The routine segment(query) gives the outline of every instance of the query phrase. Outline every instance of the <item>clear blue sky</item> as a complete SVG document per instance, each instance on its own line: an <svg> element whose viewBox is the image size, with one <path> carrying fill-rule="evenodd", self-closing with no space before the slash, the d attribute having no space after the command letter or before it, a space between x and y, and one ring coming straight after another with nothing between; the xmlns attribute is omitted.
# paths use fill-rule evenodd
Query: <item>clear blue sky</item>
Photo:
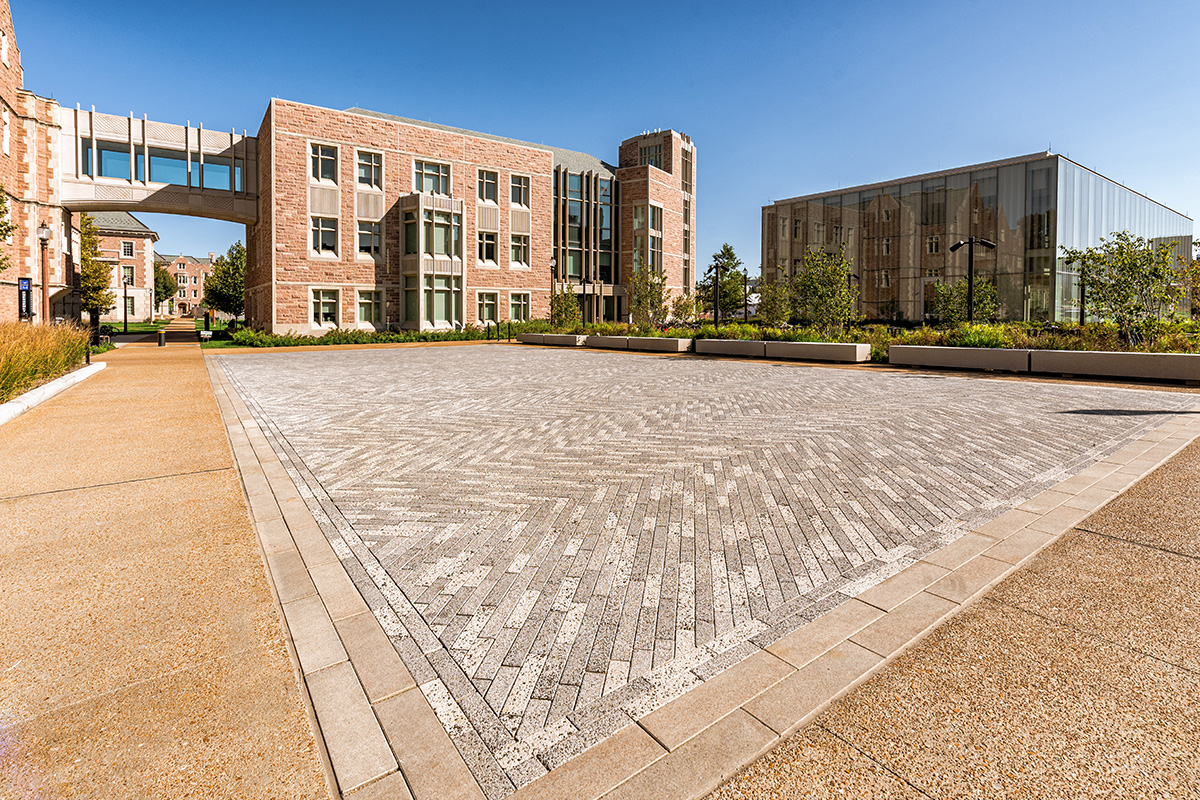
<svg viewBox="0 0 1200 800"><path fill-rule="evenodd" d="M256 132L271 96L336 108L357 106L584 151L614 162L619 141L646 129L671 128L690 134L698 145L698 251L704 258L728 240L754 272L760 263L760 206L776 199L1044 150L1048 147L1192 217L1200 211L1200 104L1193 53L1200 7L1196 0L988 2L754 2L460 3L375 2L335 3L212 0L198 4L132 0L105 5L75 0L10 0L28 88L72 107L76 102L107 112ZM219 253L245 234L242 226L145 214L145 221L160 232L159 252Z"/></svg>

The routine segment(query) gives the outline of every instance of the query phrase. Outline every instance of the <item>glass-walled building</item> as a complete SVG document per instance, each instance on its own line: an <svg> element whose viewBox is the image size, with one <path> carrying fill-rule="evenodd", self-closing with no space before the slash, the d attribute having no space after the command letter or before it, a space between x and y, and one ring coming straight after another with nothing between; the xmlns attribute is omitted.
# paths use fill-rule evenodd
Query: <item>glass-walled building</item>
<svg viewBox="0 0 1200 800"><path fill-rule="evenodd" d="M975 247L975 277L996 282L1000 317L1009 320L1077 320L1079 316L1077 276L1061 250L1098 245L1101 237L1124 230L1148 239L1176 241L1179 254L1190 254L1193 220L1057 154L1043 153L869 185L781 200L763 208L763 276L769 280L796 274L808 251L834 252L844 246L860 284L860 310L868 319L921 321L931 313L936 282L953 283L967 275L967 247L951 253L952 245L973 235L996 242L995 250Z"/></svg>

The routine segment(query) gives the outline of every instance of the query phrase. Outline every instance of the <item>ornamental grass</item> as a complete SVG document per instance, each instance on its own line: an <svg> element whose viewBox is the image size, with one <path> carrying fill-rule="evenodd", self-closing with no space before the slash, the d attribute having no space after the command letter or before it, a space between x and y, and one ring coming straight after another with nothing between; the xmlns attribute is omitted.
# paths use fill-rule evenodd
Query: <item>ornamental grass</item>
<svg viewBox="0 0 1200 800"><path fill-rule="evenodd" d="M16 322L0 323L0 403L6 402L29 390L65 374L85 360L88 344L88 331L70 324L28 324Z"/></svg>

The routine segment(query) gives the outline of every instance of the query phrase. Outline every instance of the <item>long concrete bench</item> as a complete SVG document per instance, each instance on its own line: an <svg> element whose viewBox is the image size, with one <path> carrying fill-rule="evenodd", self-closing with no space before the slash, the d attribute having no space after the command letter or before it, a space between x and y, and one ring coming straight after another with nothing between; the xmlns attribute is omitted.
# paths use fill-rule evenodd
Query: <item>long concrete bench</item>
<svg viewBox="0 0 1200 800"><path fill-rule="evenodd" d="M537 344L539 345L543 343L544 334L532 333L521 333L517 335L517 340L522 343Z"/></svg>
<svg viewBox="0 0 1200 800"><path fill-rule="evenodd" d="M550 346L559 346L574 347L584 345L587 337L583 335L557 334L542 334L542 344Z"/></svg>
<svg viewBox="0 0 1200 800"><path fill-rule="evenodd" d="M629 348L629 337L614 336L588 335L585 342L587 347L601 348L606 349L618 349L623 350Z"/></svg>
<svg viewBox="0 0 1200 800"><path fill-rule="evenodd" d="M1038 373L1100 376L1182 381L1200 381L1200 354L1158 353L1134 353L1103 351L1034 350L1031 354L1030 371Z"/></svg>
<svg viewBox="0 0 1200 800"><path fill-rule="evenodd" d="M696 339L695 344L695 351L698 353L742 356L758 358L765 358L765 341L752 340Z"/></svg>
<svg viewBox="0 0 1200 800"><path fill-rule="evenodd" d="M860 343L830 343L806 342L767 341L765 345L765 357L770 358L807 360L833 362L848 362L853 363L870 361L870 344Z"/></svg>
<svg viewBox="0 0 1200 800"><path fill-rule="evenodd" d="M692 349L693 340L685 338L653 337L628 337L628 349L633 350L661 352L688 352Z"/></svg>
<svg viewBox="0 0 1200 800"><path fill-rule="evenodd" d="M1018 349L954 347L907 345L892 345L889 350L889 363L893 365L1003 371L1026 373L1030 371L1030 350Z"/></svg>

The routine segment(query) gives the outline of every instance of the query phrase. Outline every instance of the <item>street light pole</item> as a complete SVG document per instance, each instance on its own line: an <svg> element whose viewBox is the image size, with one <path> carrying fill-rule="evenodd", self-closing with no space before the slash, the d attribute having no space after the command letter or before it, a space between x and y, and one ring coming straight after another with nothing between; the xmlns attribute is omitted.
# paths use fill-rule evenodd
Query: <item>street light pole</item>
<svg viewBox="0 0 1200 800"><path fill-rule="evenodd" d="M130 283L128 280L123 280L124 296L123 310L124 324L124 328L123 333L128 333L128 290Z"/></svg>
<svg viewBox="0 0 1200 800"><path fill-rule="evenodd" d="M744 323L748 323L748 267L743 267L743 284L744 306Z"/></svg>
<svg viewBox="0 0 1200 800"><path fill-rule="evenodd" d="M41 267L42 301L42 324L48 324L50 319L50 292L49 288L50 272L47 257L47 248L53 232L43 221L36 230L40 245Z"/></svg>
<svg viewBox="0 0 1200 800"><path fill-rule="evenodd" d="M964 245L968 246L968 272L967 317L968 323L973 323L974 313L974 244L979 244L992 250L997 246L992 241L979 237L972 236L951 246L950 251L955 252Z"/></svg>

